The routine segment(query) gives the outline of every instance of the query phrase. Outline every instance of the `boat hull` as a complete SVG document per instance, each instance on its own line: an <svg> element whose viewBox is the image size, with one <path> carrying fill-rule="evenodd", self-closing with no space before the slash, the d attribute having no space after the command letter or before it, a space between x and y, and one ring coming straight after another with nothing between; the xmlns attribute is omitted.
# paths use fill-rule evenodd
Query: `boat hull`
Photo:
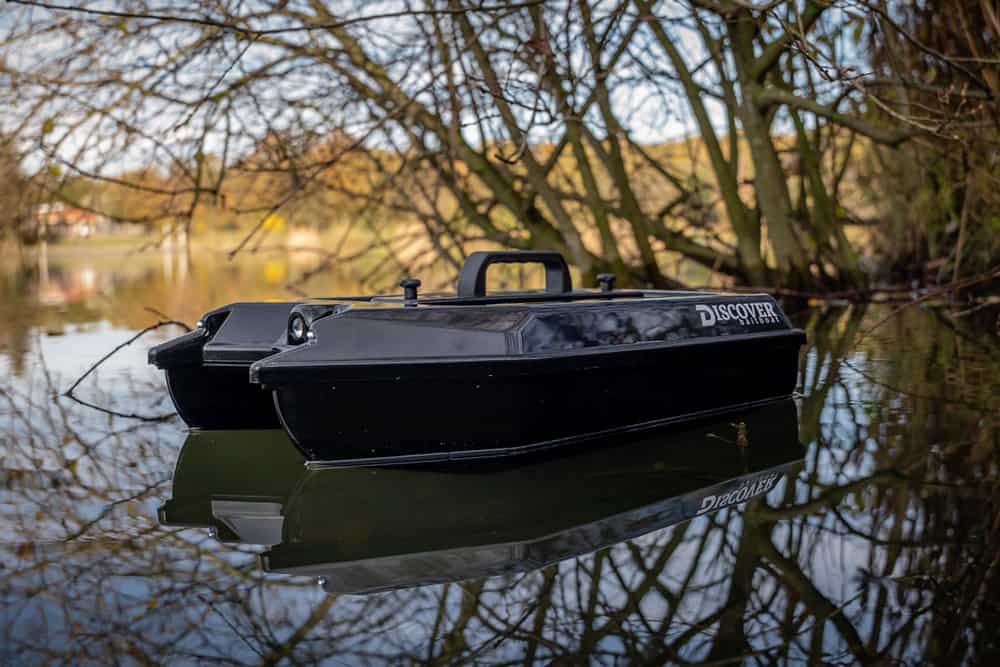
<svg viewBox="0 0 1000 667"><path fill-rule="evenodd" d="M433 363L387 369L353 369L350 375L272 387L276 412L295 443L311 462L339 465L375 464L393 460L401 463L463 458L509 456L569 444L582 438L705 417L790 395L796 384L801 332L786 332L770 336L740 337L706 343L646 347L611 353L572 354L541 359L457 364Z"/></svg>
<svg viewBox="0 0 1000 667"><path fill-rule="evenodd" d="M215 429L274 429L282 427L268 392L248 382L248 365L226 366L186 365L164 368L169 392L179 416L190 428Z"/></svg>

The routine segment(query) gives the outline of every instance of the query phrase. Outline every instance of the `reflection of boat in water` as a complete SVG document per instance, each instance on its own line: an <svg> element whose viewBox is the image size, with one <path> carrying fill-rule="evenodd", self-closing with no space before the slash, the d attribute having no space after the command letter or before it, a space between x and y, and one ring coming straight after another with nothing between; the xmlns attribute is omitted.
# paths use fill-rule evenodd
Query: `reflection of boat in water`
<svg viewBox="0 0 1000 667"><path fill-rule="evenodd" d="M241 537L213 515L213 503L239 502L252 503L264 508L269 502L280 509L304 472L303 458L281 430L243 430L239 431L190 431L178 457L174 472L172 496L159 510L160 522L167 525L214 528L222 541L239 541Z"/></svg>
<svg viewBox="0 0 1000 667"><path fill-rule="evenodd" d="M168 524L212 526L222 539L270 546L260 559L268 571L321 577L330 592L364 592L530 570L625 540L767 493L801 457L795 405L790 399L728 417L632 435L621 435L572 450L573 455L484 464L309 470L281 431L191 432L182 451L174 478L173 497L161 510L161 520Z"/></svg>

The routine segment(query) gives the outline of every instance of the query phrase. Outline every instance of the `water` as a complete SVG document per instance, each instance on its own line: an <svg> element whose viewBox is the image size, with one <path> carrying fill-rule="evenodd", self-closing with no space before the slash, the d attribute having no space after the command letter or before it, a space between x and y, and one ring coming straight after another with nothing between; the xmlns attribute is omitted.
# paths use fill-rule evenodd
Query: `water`
<svg viewBox="0 0 1000 667"><path fill-rule="evenodd" d="M955 318L937 307L808 309L795 317L809 334L797 400L762 413L629 439L527 464L466 469L309 471L281 433L188 434L171 413L161 378L145 364L145 348L178 330L158 329L117 353L79 386L78 397L105 410L144 416L145 420L117 417L58 395L99 357L158 319L192 320L209 307L237 298L279 297L289 258L250 258L235 265L198 258L179 273L175 257L65 253L23 270L7 259L0 281L0 658L2 664L69 663L433 663L662 664L673 661L952 664L990 664L999 654L1000 438L1000 349L994 308ZM329 293L354 287L325 276L311 287Z"/></svg>

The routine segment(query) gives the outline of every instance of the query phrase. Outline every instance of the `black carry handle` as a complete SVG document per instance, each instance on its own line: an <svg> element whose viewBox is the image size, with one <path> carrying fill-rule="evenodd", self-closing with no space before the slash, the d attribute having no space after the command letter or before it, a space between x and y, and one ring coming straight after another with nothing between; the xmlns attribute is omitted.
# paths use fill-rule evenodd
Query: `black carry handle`
<svg viewBox="0 0 1000 667"><path fill-rule="evenodd" d="M489 265L500 263L542 263L545 268L545 292L550 293L568 293L572 291L572 282L567 263L559 253L551 251L477 251L468 256L459 274L457 292L458 297L486 297L486 276Z"/></svg>

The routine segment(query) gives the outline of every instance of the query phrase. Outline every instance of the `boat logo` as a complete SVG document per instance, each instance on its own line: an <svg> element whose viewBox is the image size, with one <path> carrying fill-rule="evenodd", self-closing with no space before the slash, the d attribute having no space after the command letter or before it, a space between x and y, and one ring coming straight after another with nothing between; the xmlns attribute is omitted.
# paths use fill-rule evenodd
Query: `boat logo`
<svg viewBox="0 0 1000 667"><path fill-rule="evenodd" d="M773 489L782 474L776 472L762 475L744 480L739 486L731 491L717 495L708 495L703 498L699 509L696 514L700 515L707 512L721 509L725 507L743 502L749 499L766 493Z"/></svg>
<svg viewBox="0 0 1000 667"><path fill-rule="evenodd" d="M702 327L712 326L719 322L737 321L741 325L775 324L781 322L781 318L775 310L773 303L765 301L744 302L746 303L702 305L696 305L695 308L699 315Z"/></svg>

